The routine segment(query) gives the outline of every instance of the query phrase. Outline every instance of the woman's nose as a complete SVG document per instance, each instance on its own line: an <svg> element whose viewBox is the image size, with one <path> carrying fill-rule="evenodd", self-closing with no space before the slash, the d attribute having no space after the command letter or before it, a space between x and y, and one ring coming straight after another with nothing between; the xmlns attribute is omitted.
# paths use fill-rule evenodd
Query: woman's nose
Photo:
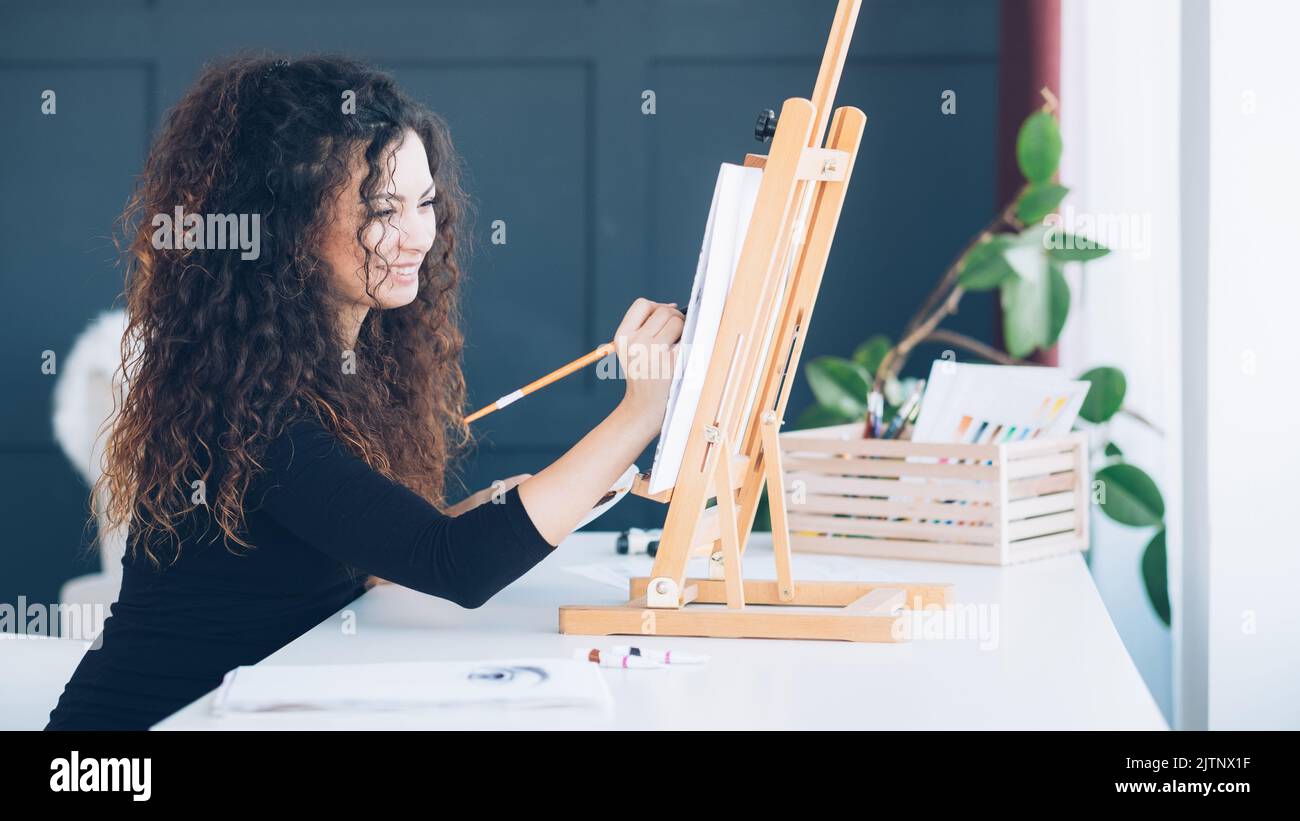
<svg viewBox="0 0 1300 821"><path fill-rule="evenodd" d="M412 250L427 253L432 247L436 238L436 226L430 224L429 220L416 215L403 220L401 236L401 245L404 250Z"/></svg>

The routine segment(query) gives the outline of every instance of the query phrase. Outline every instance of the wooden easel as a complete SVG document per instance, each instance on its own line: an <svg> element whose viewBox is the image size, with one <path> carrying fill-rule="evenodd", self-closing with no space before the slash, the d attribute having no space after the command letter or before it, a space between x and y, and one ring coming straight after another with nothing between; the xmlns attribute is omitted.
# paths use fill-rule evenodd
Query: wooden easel
<svg viewBox="0 0 1300 821"><path fill-rule="evenodd" d="M902 609L948 604L952 585L792 580L784 482L777 436L866 121L863 111L850 106L836 109L824 148L827 114L837 89L861 0L840 0L811 101L793 97L784 102L773 133L770 118L760 117L755 136L771 136L770 155L747 155L744 163L764 172L675 487L651 496L642 474L632 492L670 505L651 577L632 578L629 601L621 606L561 606L560 632L589 635L634 634L897 642ZM769 500L777 575L776 581L744 580L741 561L765 483ZM709 556L709 578L685 578L688 560L697 556ZM726 609L692 607L688 604L724 604ZM750 392L757 385L756 399L748 408Z"/></svg>

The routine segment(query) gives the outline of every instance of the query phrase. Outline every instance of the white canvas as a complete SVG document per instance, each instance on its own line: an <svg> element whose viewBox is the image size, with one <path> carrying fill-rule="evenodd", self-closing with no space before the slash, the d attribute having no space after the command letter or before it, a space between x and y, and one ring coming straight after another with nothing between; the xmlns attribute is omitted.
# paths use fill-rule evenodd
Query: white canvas
<svg viewBox="0 0 1300 821"><path fill-rule="evenodd" d="M681 341L683 353L679 358L651 472L649 492L658 493L675 485L711 358L727 296L744 243L762 175L761 169L723 163L720 168L704 235Z"/></svg>

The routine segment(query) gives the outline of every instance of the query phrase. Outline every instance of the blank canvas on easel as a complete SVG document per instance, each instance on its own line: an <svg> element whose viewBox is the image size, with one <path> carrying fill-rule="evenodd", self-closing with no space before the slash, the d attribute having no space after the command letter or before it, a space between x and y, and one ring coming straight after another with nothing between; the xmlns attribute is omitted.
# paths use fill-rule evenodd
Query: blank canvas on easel
<svg viewBox="0 0 1300 821"><path fill-rule="evenodd" d="M657 493L674 487L704 383L727 297L745 239L762 177L762 169L723 163L720 168L707 221L681 340L683 353L679 359L649 481L649 493Z"/></svg>
<svg viewBox="0 0 1300 821"><path fill-rule="evenodd" d="M905 610L947 606L953 595L952 584L794 579L778 431L866 122L861 109L832 106L861 0L839 0L812 99L786 98L766 156L747 155L744 166L722 167L689 308L683 377L665 419L654 479L631 491L669 506L651 575L629 579L628 600L621 604L570 605L559 608L561 633L592 635L658 635L899 642ZM745 578L742 555L764 487L769 488L776 580ZM741 220L723 217L730 177L751 174L757 189ZM698 556L708 558L708 577L689 577L687 563ZM771 114L764 112L754 134L764 141ZM693 364L704 372L700 385L688 381ZM732 224L744 227L724 237Z"/></svg>

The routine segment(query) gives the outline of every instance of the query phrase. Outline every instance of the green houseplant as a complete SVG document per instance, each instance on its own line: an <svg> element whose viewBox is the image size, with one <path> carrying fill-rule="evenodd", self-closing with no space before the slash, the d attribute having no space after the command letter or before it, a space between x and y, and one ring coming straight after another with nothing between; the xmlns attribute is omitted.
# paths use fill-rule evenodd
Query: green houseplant
<svg viewBox="0 0 1300 821"><path fill-rule="evenodd" d="M1025 181L1017 195L954 259L895 343L881 334L868 338L849 357L821 356L806 363L805 374L816 401L796 420L795 428L819 427L864 420L871 390L883 392L888 419L911 391L916 380L899 376L911 353L920 343L942 343L985 361L1002 364L1034 364L1025 358L1056 343L1072 306L1070 289L1063 272L1068 264L1085 264L1110 252L1092 239L1069 235L1051 218L1069 190L1055 179L1063 146L1053 98L1045 91L1049 103L1023 121L1016 143L1017 162ZM1119 368L1095 367L1080 376L1092 384L1079 417L1094 432L1092 498L1104 516L1127 526L1152 530L1139 562L1149 603L1166 626L1170 624L1163 499L1157 484L1146 472L1128 462L1110 437L1110 421L1123 413L1156 430L1143 416L1123 406L1127 383ZM942 327L941 323L956 312L966 291L999 291L1006 351L999 350L978 340Z"/></svg>

